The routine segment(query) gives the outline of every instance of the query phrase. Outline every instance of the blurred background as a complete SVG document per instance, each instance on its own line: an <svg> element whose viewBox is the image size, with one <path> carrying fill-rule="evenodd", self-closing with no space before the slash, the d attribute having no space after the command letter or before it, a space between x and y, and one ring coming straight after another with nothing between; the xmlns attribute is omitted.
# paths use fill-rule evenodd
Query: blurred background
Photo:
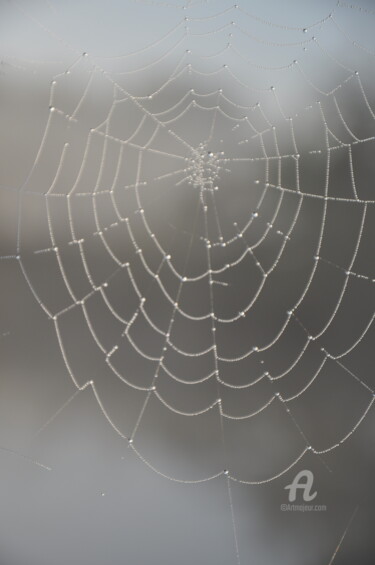
<svg viewBox="0 0 375 565"><path fill-rule="evenodd" d="M0 431L1 506L0 565L191 563L289 565L373 563L374 435L373 389L374 173L375 105L373 67L375 53L372 3L302 2L186 2L13 0L1 2L0 133L1 330ZM289 496L286 488L301 469L313 472L316 503L326 508L315 512L281 511Z"/></svg>

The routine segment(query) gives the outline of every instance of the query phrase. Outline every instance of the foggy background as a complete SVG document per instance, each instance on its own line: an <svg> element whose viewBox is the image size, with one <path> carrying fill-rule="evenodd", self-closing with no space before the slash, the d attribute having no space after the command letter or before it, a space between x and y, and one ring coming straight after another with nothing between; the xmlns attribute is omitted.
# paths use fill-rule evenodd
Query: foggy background
<svg viewBox="0 0 375 565"><path fill-rule="evenodd" d="M362 230L363 204L353 202L353 174L358 200L373 200L374 144L373 16L369 1L350 9L332 2L242 3L239 10L226 2L66 2L1 2L0 134L2 291L0 429L1 500L0 565L237 563L225 468L238 481L265 481L289 467L308 443L318 450L331 448L351 432L371 404L373 383L373 326L363 333L374 316L374 204L368 204ZM342 445L320 457L310 452L280 478L254 486L230 480L240 564L328 565L353 514L357 510L333 563L373 563L373 417L372 406L358 428ZM221 110L207 148L220 159L215 196L207 192L208 224L213 269L237 260L247 246L259 244L243 261L213 278L214 313L220 318L236 317L254 298L262 279L256 260L267 270L276 263L252 309L233 323L217 324L216 343L221 358L239 357L274 340L310 279L323 222L324 230L317 269L301 304L275 346L234 363L219 361L220 379L237 386L256 381L265 372L286 376L272 383L265 377L249 388L218 387L214 377L199 384L182 384L161 370L156 382L158 394L175 410L199 413L221 397L223 412L240 417L260 409L278 391L288 399L308 385L323 360L322 347L333 355L344 353L364 335L349 354L339 359L351 374L330 358L306 392L288 404L293 419L278 399L251 419L224 420L225 454L223 450L218 406L192 417L177 415L152 394L138 426L138 420L147 392L127 386L117 375L142 388L151 386L156 364L137 355L122 334L125 325L112 315L98 288L106 281L105 296L116 314L129 321L140 305L127 270L114 261L128 262L149 316L166 332L174 310L143 265L123 218L127 217L138 248L173 297L179 294L179 284L152 240L139 213L139 197L150 229L164 248L176 270L192 278L208 270L204 214L197 213L197 188L178 170L196 163L190 150L209 138L216 104ZM281 512L280 505L288 502L286 487L303 468L314 472L315 503L328 506L325 512ZM170 338L181 349L200 352L212 346L211 320L192 322L176 314ZM213 356L184 357L169 348L164 358L170 371L184 381L194 381L214 370ZM211 313L208 278L185 284L177 302L195 317ZM156 131L151 116L158 114L171 121L169 134L158 129L142 160L138 196L134 187L140 150L125 143L117 180L113 179L119 160L119 141L128 139L147 116L134 144L145 145ZM134 436L134 447L162 476L145 464L105 419L90 385L78 393L59 347L54 322L47 316L69 308L56 322L71 372L79 387L91 380L113 425L126 437ZM140 314L130 330L133 341L149 355L159 356L164 342ZM323 330L334 312L354 253L355 259L348 281L340 306L326 332L312 343L292 370L309 333L314 336ZM86 305L72 304L51 240L51 232L72 293ZM346 148L333 149L327 178L327 149L340 143L352 143L352 169ZM247 123L238 121L246 114L263 134L261 144ZM351 201L329 201L324 217L324 190L328 181L328 195ZM88 321L106 353L119 346L107 359L88 329ZM305 197L299 211L298 180L301 192L319 197ZM257 210L243 238L236 237ZM76 186L69 211L66 196ZM36 163L36 157L48 124L45 142ZM292 226L280 260L277 255ZM215 475L215 480L186 484ZM220 237L234 242L222 248ZM292 119L296 155L288 117ZM107 190L113 185L115 204ZM71 241L83 239L82 249Z"/></svg>

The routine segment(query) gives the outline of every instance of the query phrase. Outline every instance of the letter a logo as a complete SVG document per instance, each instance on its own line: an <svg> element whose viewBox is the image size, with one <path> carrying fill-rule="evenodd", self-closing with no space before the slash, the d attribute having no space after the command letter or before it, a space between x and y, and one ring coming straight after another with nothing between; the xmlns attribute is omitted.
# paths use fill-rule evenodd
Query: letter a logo
<svg viewBox="0 0 375 565"><path fill-rule="evenodd" d="M289 490L289 501L293 503L296 499L297 489L303 489L303 500L306 502L313 500L317 494L316 490L313 494L310 494L313 483L313 473L308 470L301 470L295 477L292 483L284 487L285 489ZM306 481L301 483L300 480L305 477Z"/></svg>

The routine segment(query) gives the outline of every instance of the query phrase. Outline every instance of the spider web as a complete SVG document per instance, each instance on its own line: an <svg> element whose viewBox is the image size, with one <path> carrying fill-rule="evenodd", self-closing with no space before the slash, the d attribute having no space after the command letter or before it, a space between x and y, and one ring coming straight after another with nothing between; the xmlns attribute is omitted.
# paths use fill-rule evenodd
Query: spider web
<svg viewBox="0 0 375 565"><path fill-rule="evenodd" d="M2 260L16 261L32 293L55 330L66 368L76 390L43 425L39 434L82 392L91 388L103 417L137 457L157 474L180 483L198 483L225 477L233 532L234 562L241 563L232 493L232 484L261 485L275 481L311 456L329 470L325 455L345 444L369 413L375 398L370 376L358 363L357 351L368 353L373 320L373 274L368 260L373 234L374 199L372 187L364 173L374 141L375 115L369 94L372 84L366 73L375 53L348 34L341 21L347 10L363 19L364 9L339 3L317 21L291 26L258 16L253 6L206 2L170 3L149 2L150 14L168 13L168 28L153 42L111 57L77 49L17 3L16 8L71 54L70 62L50 80L48 112L40 145L25 180L18 187L1 187L18 195L16 250ZM159 448L171 429L181 440L191 461L191 476L178 448L167 465ZM330 428L322 437L305 418L325 404ZM243 451L244 437L250 446L261 436L271 445L253 458ZM343 420L332 415L331 396L348 411ZM344 52L336 47L342 42L351 48Z"/></svg>

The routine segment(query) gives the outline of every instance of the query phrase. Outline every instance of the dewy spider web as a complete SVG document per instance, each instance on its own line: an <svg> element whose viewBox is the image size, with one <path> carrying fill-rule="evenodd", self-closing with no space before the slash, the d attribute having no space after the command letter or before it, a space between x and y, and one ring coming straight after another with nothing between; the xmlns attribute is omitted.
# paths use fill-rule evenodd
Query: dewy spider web
<svg viewBox="0 0 375 565"><path fill-rule="evenodd" d="M362 55L373 56L373 52L349 36L339 23L343 10L356 10L340 3L323 18L304 27L282 25L254 15L248 6L193 2L178 6L153 2L153 9L174 10L176 21L160 39L131 53L105 58L90 52L74 53L71 65L51 80L49 113L37 156L19 193L16 253L5 258L17 261L31 291L55 329L66 367L78 393L91 387L104 418L140 459L154 471L175 482L198 483L226 475L237 563L240 559L231 489L232 481L256 486L278 479L311 452L325 465L324 455L345 443L366 417L375 399L369 376L351 368L346 359L367 340L375 316L367 304L352 321L351 305L360 293L370 297L375 277L361 252L373 219L375 198L360 173L361 156L374 141L375 114L359 69ZM199 470L193 478L161 468L138 444L138 436L145 430L150 409L157 428L157 411L165 410L188 423L209 416L213 418L220 444L217 466L210 474ZM330 443L316 446L300 421L298 405L311 391L320 396L330 373L362 397L348 427ZM287 451L267 474L251 471L236 447L235 437L273 410L294 436ZM103 392L109 378L118 381L135 405L125 427ZM358 55L356 63L340 59L328 38L334 33ZM83 359L87 352L71 337L73 325L98 363L98 372L91 376ZM367 123L352 121L346 107L354 97ZM330 234L350 218L343 248ZM33 209L40 224L36 245L28 239ZM327 69L322 72L324 87L316 78L316 61ZM32 17L33 23L62 42L52 31ZM46 268L56 283L52 287L45 283ZM257 45L262 45L262 60L258 59Z"/></svg>

